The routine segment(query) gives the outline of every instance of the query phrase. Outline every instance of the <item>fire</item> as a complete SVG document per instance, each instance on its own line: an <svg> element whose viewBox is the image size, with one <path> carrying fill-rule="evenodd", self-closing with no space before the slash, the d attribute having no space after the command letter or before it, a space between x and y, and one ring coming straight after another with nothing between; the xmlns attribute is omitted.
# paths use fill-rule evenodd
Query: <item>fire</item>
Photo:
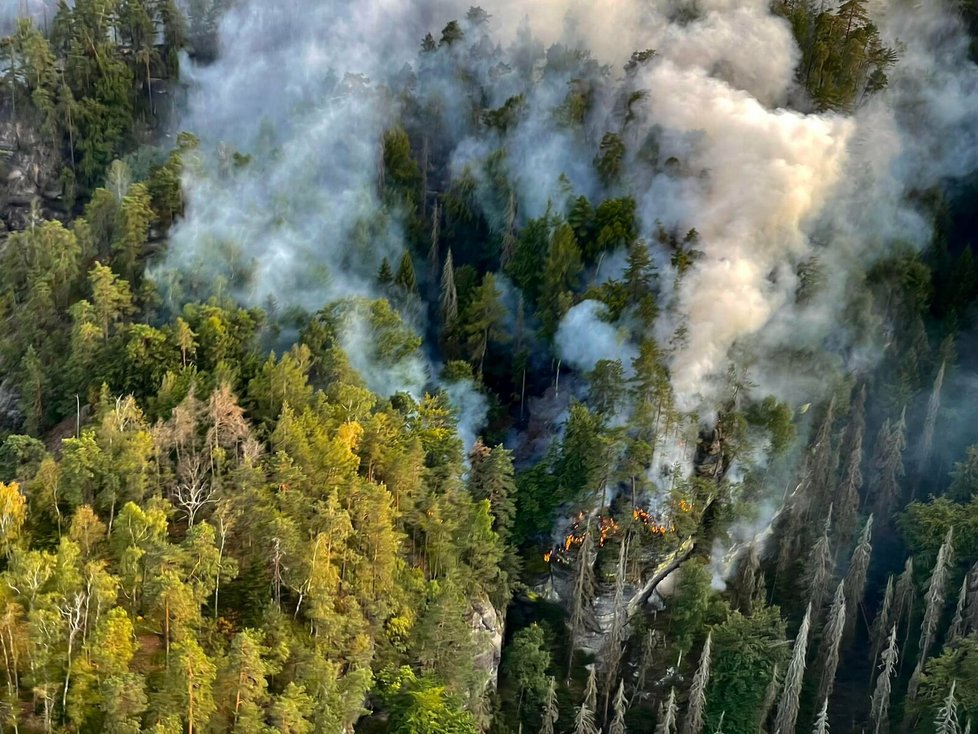
<svg viewBox="0 0 978 734"><path fill-rule="evenodd" d="M673 523L666 523L662 522L646 510L639 508L633 508L633 519L643 524L650 533L657 536L663 536L675 532L675 527Z"/></svg>
<svg viewBox="0 0 978 734"><path fill-rule="evenodd" d="M679 502L679 507L682 512L687 514L692 512L694 508L692 504L681 498Z"/></svg>

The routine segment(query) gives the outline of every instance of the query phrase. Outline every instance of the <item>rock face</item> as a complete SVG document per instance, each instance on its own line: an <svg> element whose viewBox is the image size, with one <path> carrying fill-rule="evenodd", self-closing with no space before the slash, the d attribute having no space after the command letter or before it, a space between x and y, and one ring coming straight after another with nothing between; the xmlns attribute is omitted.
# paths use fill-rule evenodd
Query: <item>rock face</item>
<svg viewBox="0 0 978 734"><path fill-rule="evenodd" d="M51 207L60 208L59 204L63 194L59 176L61 162L59 152L53 149L42 139L39 127L22 120L15 120L10 99L0 100L0 238L4 238L4 230L19 230L25 227L32 202L39 199L45 216L52 216Z"/></svg>
<svg viewBox="0 0 978 734"><path fill-rule="evenodd" d="M5 430L16 431L20 429L23 422L23 416L19 406L20 402L20 397L19 393L11 382L9 378L5 378L0 381L0 430Z"/></svg>
<svg viewBox="0 0 978 734"><path fill-rule="evenodd" d="M484 651L475 659L474 663L477 670L484 671L486 678L486 688L495 689L497 683L503 643L504 624L495 608L487 598L480 598L473 601L470 619L470 625L479 639L486 640Z"/></svg>

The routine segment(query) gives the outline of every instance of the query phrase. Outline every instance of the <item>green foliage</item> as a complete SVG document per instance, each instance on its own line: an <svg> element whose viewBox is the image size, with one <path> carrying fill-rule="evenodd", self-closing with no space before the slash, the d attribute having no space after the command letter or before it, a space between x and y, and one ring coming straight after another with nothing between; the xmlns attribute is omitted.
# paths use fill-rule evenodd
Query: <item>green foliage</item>
<svg viewBox="0 0 978 734"><path fill-rule="evenodd" d="M788 649L785 639L785 624L777 607L754 608L751 615L746 617L734 610L723 623L713 627L713 663L709 689L707 695L706 731L714 731L723 716L723 731L732 733L751 734L757 731L757 720L767 687L776 666L784 670Z"/></svg>

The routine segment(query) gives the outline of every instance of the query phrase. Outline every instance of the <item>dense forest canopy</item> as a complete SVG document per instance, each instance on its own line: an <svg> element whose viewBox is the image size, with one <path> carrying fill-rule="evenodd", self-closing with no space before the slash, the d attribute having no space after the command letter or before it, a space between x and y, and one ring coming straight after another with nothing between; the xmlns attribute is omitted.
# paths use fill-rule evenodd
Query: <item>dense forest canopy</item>
<svg viewBox="0 0 978 734"><path fill-rule="evenodd" d="M0 732L562 733L967 732L978 719L978 331L978 270L972 245L978 190L978 7L971 1L657 0L452 3L319 0L9 0L0 14Z"/></svg>

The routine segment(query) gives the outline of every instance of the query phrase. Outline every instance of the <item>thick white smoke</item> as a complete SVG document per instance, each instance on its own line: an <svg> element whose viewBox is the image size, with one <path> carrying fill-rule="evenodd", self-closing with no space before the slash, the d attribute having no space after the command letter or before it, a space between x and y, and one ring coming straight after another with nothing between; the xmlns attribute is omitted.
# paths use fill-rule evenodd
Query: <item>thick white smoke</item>
<svg viewBox="0 0 978 734"><path fill-rule="evenodd" d="M680 170L626 172L626 187L636 194L644 238L653 242L657 222L681 233L696 227L701 255L673 294L671 273L662 273L667 302L655 335L664 346L680 326L687 336L669 357L677 397L682 408L709 413L735 348L748 346L761 389L792 400L811 399L822 378L779 368L778 354L786 349L830 347L840 352L852 341L840 319L846 288L897 242L924 245L930 225L907 201L908 193L975 169L978 144L973 116L978 78L950 2L877 2L872 10L886 41L901 51L888 89L848 115L802 113L804 95L793 79L800 54L787 22L771 13L768 0L667 0L596 3L583 0L545 0L529 6L510 0L485 0L495 38L504 46L526 42L526 27L544 42L590 48L600 62L588 71L599 81L583 138L557 123L555 113L571 79L558 76L534 84L517 69L501 70L471 54L469 71L488 81L495 107L521 91L528 93L520 123L498 140L487 141L471 125L454 78L435 74L418 93L424 101L442 107L456 176L502 146L523 220L562 205L565 187L592 197L600 190L591 163L595 139L622 126L615 89L624 62L634 50L655 48L657 55L627 82L645 94L635 107L626 138L636 146L654 134L661 158L676 157ZM370 293L381 258L397 259L405 248L401 221L382 212L376 188L383 131L399 118L398 97L406 64L416 65L420 38L469 9L456 0L269 3L243 0L222 21L218 62L190 70L190 115L183 125L201 136L211 164L187 180L188 216L174 232L167 266L209 284L222 277L246 299L317 307L338 296ZM582 369L606 358L627 358L633 353L598 317L598 310L584 304L572 310L558 334L558 350L568 362ZM802 306L795 302L798 266L816 257L828 280L821 293ZM846 354L851 367L872 359L872 350ZM216 245L236 258L235 270L214 257ZM252 156L240 166L226 152L233 149ZM654 252L655 262L668 268L668 252Z"/></svg>

